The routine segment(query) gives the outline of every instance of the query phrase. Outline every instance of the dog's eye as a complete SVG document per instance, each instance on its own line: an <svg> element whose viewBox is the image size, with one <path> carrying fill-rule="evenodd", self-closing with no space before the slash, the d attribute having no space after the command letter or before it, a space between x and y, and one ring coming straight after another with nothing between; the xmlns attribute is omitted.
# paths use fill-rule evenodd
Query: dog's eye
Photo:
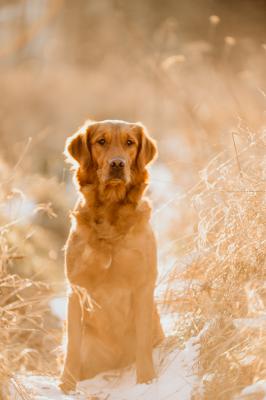
<svg viewBox="0 0 266 400"><path fill-rule="evenodd" d="M96 142L103 146L106 142L105 139L101 138L103 139L98 140L98 142Z"/></svg>
<svg viewBox="0 0 266 400"><path fill-rule="evenodd" d="M127 141L127 145L129 146L133 145L133 141L129 139Z"/></svg>

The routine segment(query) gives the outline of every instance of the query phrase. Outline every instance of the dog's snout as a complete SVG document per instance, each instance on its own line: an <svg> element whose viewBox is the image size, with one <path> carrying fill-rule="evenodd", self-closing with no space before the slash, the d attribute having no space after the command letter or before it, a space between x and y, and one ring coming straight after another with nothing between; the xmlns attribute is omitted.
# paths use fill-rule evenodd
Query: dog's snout
<svg viewBox="0 0 266 400"><path fill-rule="evenodd" d="M121 158L114 158L109 161L109 163L111 168L115 170L122 169L125 167L125 161Z"/></svg>

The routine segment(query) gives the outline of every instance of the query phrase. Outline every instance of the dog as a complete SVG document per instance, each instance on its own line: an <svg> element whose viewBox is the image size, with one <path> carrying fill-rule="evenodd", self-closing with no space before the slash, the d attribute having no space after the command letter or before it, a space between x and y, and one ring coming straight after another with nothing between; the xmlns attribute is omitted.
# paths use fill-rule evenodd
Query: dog
<svg viewBox="0 0 266 400"><path fill-rule="evenodd" d="M151 205L143 195L148 183L148 173L146 167L158 155L155 141L151 138L142 124L111 120L97 122L86 122L79 131L67 139L65 153L67 159L73 166L75 181L80 197L72 213L72 225L65 249L65 273L71 288L68 298L67 323L67 346L60 386L65 393L74 390L78 381L91 378L104 371L125 367L135 361L137 383L150 383L156 376L152 355L153 347L159 344L164 336L154 299L154 292L157 274L157 260L156 241L150 223Z"/></svg>

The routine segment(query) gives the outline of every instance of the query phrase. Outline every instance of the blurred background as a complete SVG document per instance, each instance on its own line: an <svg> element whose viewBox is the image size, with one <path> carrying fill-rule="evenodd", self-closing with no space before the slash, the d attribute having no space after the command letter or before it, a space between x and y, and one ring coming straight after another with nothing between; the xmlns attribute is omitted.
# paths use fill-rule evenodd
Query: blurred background
<svg viewBox="0 0 266 400"><path fill-rule="evenodd" d="M64 295L63 248L69 228L69 211L75 202L76 196L68 166L64 162L63 152L65 140L87 119L118 119L143 122L158 143L159 158L151 168L151 181L149 192L154 204L153 224L157 232L159 246L160 270L169 271L177 262L183 266L194 259L194 238L201 227L197 216L203 203L196 197L196 206L188 195L193 194L203 181L209 187L213 184L208 181L206 166L221 157L232 160L234 174L243 176L265 152L261 141L252 155L253 162L243 171L239 154L265 132L266 66L266 0L144 0L125 1L116 0L0 0L0 243L2 271L17 274L24 279L36 279L56 286L60 295Z"/></svg>

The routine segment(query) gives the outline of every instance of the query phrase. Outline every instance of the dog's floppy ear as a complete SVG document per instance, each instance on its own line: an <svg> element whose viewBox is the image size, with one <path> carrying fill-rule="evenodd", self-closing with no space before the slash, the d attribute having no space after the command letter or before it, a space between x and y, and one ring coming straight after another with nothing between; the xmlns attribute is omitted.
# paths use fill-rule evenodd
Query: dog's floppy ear
<svg viewBox="0 0 266 400"><path fill-rule="evenodd" d="M157 153L157 148L156 143L149 135L145 127L140 123L138 123L139 131L139 147L137 157L137 166L141 169L145 168L145 166L151 162L156 157Z"/></svg>
<svg viewBox="0 0 266 400"><path fill-rule="evenodd" d="M89 167L92 162L90 148L90 138L92 131L92 123L85 123L76 133L67 139L64 153L67 159L70 163L74 165L78 164Z"/></svg>

